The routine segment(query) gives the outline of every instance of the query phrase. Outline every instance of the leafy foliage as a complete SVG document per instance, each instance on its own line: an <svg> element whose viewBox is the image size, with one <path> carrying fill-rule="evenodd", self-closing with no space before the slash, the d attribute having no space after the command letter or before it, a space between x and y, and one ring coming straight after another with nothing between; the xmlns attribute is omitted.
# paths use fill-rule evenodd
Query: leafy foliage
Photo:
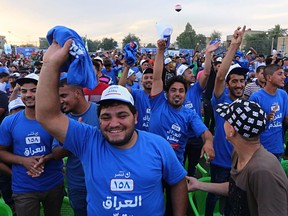
<svg viewBox="0 0 288 216"><path fill-rule="evenodd" d="M132 42L130 41L134 41L138 43L139 46L140 40L141 42L140 38L135 35L136 34L129 33L128 35L123 38L122 43L123 48L126 44Z"/></svg>

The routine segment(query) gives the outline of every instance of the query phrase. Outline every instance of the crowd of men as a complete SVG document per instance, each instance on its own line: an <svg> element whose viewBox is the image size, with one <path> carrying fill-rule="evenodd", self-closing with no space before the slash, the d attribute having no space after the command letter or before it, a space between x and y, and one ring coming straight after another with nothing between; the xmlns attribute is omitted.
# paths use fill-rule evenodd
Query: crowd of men
<svg viewBox="0 0 288 216"><path fill-rule="evenodd" d="M286 159L288 154L284 147L284 138L288 117L288 57L276 54L265 57L252 48L246 53L239 51L246 29L245 27L235 29L228 51L216 56L215 51L219 48L220 42L208 43L204 51L196 52L191 58L186 55L166 56L166 40L160 38L157 42L157 53L136 54L136 64L128 64L122 54L116 51L97 53L90 56L97 83L94 89L83 88L79 85L69 82L67 71L61 71L61 66L68 61L72 40L67 40L62 47L55 40L45 53L38 53L28 58L20 55L2 56L0 70L0 189L5 201L17 216L39 215L42 204L45 216L60 215L61 204L65 193L63 179L63 158L67 157L66 174L69 200L75 216L94 215L186 215L188 203L187 191L202 190L209 192L206 202L206 215L212 215L217 201L221 196L225 196L221 210L224 215L288 215L288 180L280 164L281 160ZM203 183L195 178L195 167L203 156L210 164L211 183ZM188 159L187 170L183 167Z"/></svg>

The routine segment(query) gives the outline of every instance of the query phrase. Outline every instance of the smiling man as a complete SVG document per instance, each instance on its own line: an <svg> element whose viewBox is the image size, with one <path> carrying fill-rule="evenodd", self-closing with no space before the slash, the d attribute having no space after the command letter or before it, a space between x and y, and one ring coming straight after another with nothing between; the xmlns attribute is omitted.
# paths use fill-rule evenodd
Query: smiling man
<svg viewBox="0 0 288 216"><path fill-rule="evenodd" d="M231 103L238 98L242 97L244 92L245 84L246 73L248 72L248 69L242 68L238 64L230 65L242 41L245 30L245 26L242 28L237 28L234 32L232 40L225 57L222 62L220 67L216 75L214 90L211 101L212 107L214 111L215 123L214 146L215 154L215 158L211 161L210 166L211 178L211 182L226 182L230 175L231 163L232 165L231 156L233 148L231 143L227 141L224 129L224 125L225 121L219 114L215 112L216 106L220 103ZM209 193L206 200L206 216L213 215L214 208L217 201L220 197L215 195L216 194ZM229 206L226 206L224 210L225 215L230 215L229 212L230 211ZM225 91L228 90L228 93Z"/></svg>
<svg viewBox="0 0 288 216"><path fill-rule="evenodd" d="M186 172L178 161L166 140L156 135L139 130L135 130L135 124L137 120L137 113L132 96L126 88L118 85L113 85L107 88L102 94L98 111L100 129L70 119L61 112L58 91L59 71L62 65L68 58L69 48L72 43L69 39L62 48L55 42L50 46L44 56L37 94L36 116L39 122L56 138L62 143L64 143L63 147L67 149L80 159L84 169L87 191L88 215L164 215L164 198L162 190L162 180L164 179L171 187L174 195L173 206L176 215L185 215L187 204L187 188L185 180Z"/></svg>
<svg viewBox="0 0 288 216"><path fill-rule="evenodd" d="M19 216L39 215L40 209L40 202L44 208L45 215L50 216L60 216L61 206L64 194L62 166L62 161L48 160L45 165L45 172L42 172L42 169L35 169L35 165L44 158L51 157L53 137L35 120L35 103L38 79L38 75L32 73L16 81L21 87L21 99L25 105L25 109L14 114L6 117L2 123L0 129L0 158L5 162L12 165L12 187L15 204L16 214ZM28 175L27 173L33 173L33 175ZM13 149L12 153L8 150Z"/></svg>
<svg viewBox="0 0 288 216"><path fill-rule="evenodd" d="M195 136L202 138L204 143L203 150L207 154L208 160L212 159L214 156L213 143L213 139L212 135L200 118L196 111L183 106L183 105L188 87L186 80L181 76L174 76L167 81L165 90L165 93L163 88L164 84L162 78L164 55L166 44L166 40L158 40L157 44L158 46L154 67L153 80L150 96L151 112L149 131L159 135L166 139L170 144L182 166L184 162L184 154L185 148L190 132L195 132ZM167 185L166 190L167 197L166 210L166 215L173 215L174 210L170 203L171 203L171 194L169 185Z"/></svg>
<svg viewBox="0 0 288 216"><path fill-rule="evenodd" d="M153 70L152 68L148 68L144 70L142 74L142 78L141 83L142 81L143 90L141 89L133 89L126 85L126 87L133 97L133 98L135 102L135 107L137 108L138 116L136 126L135 124L136 129L148 131L149 127L150 117L150 112L151 108L149 99L149 95L151 91L153 78ZM126 80L127 75L130 70L130 66L125 64L123 71L123 73L120 79L118 84L122 86L125 86Z"/></svg>

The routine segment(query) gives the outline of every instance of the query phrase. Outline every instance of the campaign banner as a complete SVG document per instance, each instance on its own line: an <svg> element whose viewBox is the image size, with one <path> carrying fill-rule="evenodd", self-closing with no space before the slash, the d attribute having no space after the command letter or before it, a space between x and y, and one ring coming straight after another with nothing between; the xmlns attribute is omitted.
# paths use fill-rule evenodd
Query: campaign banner
<svg viewBox="0 0 288 216"><path fill-rule="evenodd" d="M25 56L31 56L32 53L34 52L34 53L38 51L38 49L33 47L16 47L15 50L16 54L23 54Z"/></svg>
<svg viewBox="0 0 288 216"><path fill-rule="evenodd" d="M141 48L140 51L141 54L145 54L143 53L149 54L147 53L152 54L157 52L157 48Z"/></svg>
<svg viewBox="0 0 288 216"><path fill-rule="evenodd" d="M5 54L12 54L12 49L10 44L6 44L5 42L4 46L4 50Z"/></svg>

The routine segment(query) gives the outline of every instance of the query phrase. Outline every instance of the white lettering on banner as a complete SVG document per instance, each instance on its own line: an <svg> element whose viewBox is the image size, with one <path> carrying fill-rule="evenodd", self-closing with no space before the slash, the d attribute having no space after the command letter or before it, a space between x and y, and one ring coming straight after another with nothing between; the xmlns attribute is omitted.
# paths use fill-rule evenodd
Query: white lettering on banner
<svg viewBox="0 0 288 216"><path fill-rule="evenodd" d="M111 179L110 186L111 191L133 191L134 189L134 180L130 179Z"/></svg>
<svg viewBox="0 0 288 216"><path fill-rule="evenodd" d="M116 210L120 210L122 208L129 208L127 207L133 208L142 206L142 196L140 195L141 196L136 196L135 195L134 200L124 200L123 202L119 201L117 201L118 197L116 196L113 197L113 202L111 196L107 196L106 199L106 200L105 202L104 200L102 204L105 209L111 209L112 207Z"/></svg>
<svg viewBox="0 0 288 216"><path fill-rule="evenodd" d="M38 153L45 153L46 151L46 150L45 146L41 146L41 147L33 149L31 147L27 148L25 148L24 155L27 156L32 156Z"/></svg>

